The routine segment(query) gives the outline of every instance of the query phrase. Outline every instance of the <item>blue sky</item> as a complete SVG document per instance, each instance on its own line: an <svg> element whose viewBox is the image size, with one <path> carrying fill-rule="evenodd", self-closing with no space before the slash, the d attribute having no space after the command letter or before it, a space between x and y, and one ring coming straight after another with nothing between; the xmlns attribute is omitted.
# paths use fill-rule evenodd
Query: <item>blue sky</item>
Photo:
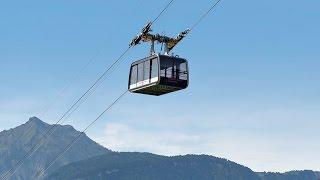
<svg viewBox="0 0 320 180"><path fill-rule="evenodd" d="M295 169L309 169L320 170L320 159L317 155L320 150L319 140L320 136L320 103L319 63L320 2L315 0L303 1L292 0L230 1L225 0L173 51L189 60L190 72L190 87L186 90L159 97L128 94L89 131L88 135L98 142L114 150L125 151L146 151L160 154L171 155L192 153L199 154L204 153L226 158L248 166L256 171L283 171ZM0 95L0 130L8 129L25 122L31 116L39 116L44 107L51 103L57 95L90 59L96 56L92 63L53 106L47 114L40 116L45 122L54 123L61 115L89 86L127 47L132 37L136 35L147 22L155 17L168 1L145 0L123 1L104 1L100 0L86 1L39 1L14 0L0 2L0 32L1 36L0 51ZM127 88L127 79L130 62L147 56L149 45L140 45L133 49L114 72L66 122L81 130L123 91ZM174 35L191 26L208 7L213 2L208 0L192 1L184 1L176 0L168 10L152 28L157 32Z"/></svg>

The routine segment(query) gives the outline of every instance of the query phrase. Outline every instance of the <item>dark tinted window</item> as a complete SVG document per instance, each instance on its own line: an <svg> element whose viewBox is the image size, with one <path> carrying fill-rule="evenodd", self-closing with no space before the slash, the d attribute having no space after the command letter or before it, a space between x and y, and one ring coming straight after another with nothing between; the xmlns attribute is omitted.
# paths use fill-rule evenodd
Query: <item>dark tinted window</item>
<svg viewBox="0 0 320 180"><path fill-rule="evenodd" d="M180 80L187 80L188 76L187 67L187 63L185 62L181 63L178 64L179 70L178 68L178 73L177 73Z"/></svg>
<svg viewBox="0 0 320 180"><path fill-rule="evenodd" d="M170 77L172 76L172 72L173 62L171 59L162 57L161 59L160 70L160 76L163 77Z"/></svg>
<svg viewBox="0 0 320 180"><path fill-rule="evenodd" d="M151 78L158 77L158 60L159 59L155 58L153 60L152 58L151 65Z"/></svg>
<svg viewBox="0 0 320 180"><path fill-rule="evenodd" d="M150 79L150 60L148 60L144 62L144 80Z"/></svg>
<svg viewBox="0 0 320 180"><path fill-rule="evenodd" d="M186 60L179 58L171 57L167 57L161 56L160 63L160 74L161 78L160 82L162 85L166 85L171 86L182 88L186 88L188 84L188 71L187 64Z"/></svg>
<svg viewBox="0 0 320 180"><path fill-rule="evenodd" d="M173 73L173 67L167 67L166 70L166 77L168 78L172 78L173 76L172 71Z"/></svg>
<svg viewBox="0 0 320 180"><path fill-rule="evenodd" d="M138 81L138 82L142 81L144 76L143 71L143 62L139 64L138 65L138 79L137 77Z"/></svg>
<svg viewBox="0 0 320 180"><path fill-rule="evenodd" d="M131 70L130 80L130 84L135 84L137 81L137 65L136 65L132 67Z"/></svg>

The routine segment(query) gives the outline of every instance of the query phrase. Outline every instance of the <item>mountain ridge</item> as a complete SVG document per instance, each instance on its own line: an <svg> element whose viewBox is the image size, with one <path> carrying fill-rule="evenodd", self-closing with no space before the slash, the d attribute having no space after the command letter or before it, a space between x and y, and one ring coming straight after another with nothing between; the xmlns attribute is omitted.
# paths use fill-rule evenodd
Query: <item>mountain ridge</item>
<svg viewBox="0 0 320 180"><path fill-rule="evenodd" d="M271 172L254 172L249 168L235 162L222 158L206 155L197 155L163 156L150 153L128 152L114 152L100 145L89 138L85 135L61 158L57 162L47 173L45 176L37 179L59 180L62 179L77 179L81 180L89 179L91 180L108 178L116 180L130 180L142 180L146 179L150 180L171 179L177 180L181 179L186 180L200 179L237 180L320 180L320 172L308 170L300 171L292 171L283 173ZM29 149L35 145L46 131L54 126L41 121L38 117L31 117L27 122L9 130L0 131L0 174L2 174L15 165L25 154ZM36 153L29 159L25 163L12 179L23 180L28 180L47 165L54 158L80 133L69 125L54 125L55 132L50 136Z"/></svg>
<svg viewBox="0 0 320 180"><path fill-rule="evenodd" d="M73 179L86 180L97 180L102 178L120 180L158 180L162 179L177 180L191 180L196 179L209 180L293 180L320 180L319 172L309 170L295 171L291 171L283 173L265 172L254 172L249 168L242 165L223 158L216 157L208 155L193 155L193 154L174 156L163 156L149 153L127 152L118 152L115 154L103 155L76 162L71 163L58 169L47 177L48 180L53 180L64 179L69 180Z"/></svg>
<svg viewBox="0 0 320 180"><path fill-rule="evenodd" d="M17 172L13 178L18 180L32 177L40 170L60 152L61 152L64 147L71 142L71 140L79 134L71 125L50 125L42 121L36 117L32 117L25 123L9 130L0 131L0 172L1 174L5 172L16 165L19 160L22 159L29 150L39 143L45 133L54 126L54 131L50 137L42 139L42 144L38 150L30 158L26 159L24 164ZM51 170L55 169L66 164L98 155L102 155L111 151L93 141L85 135L79 139L77 144L67 152L65 156L57 161L54 165Z"/></svg>
<svg viewBox="0 0 320 180"><path fill-rule="evenodd" d="M155 179L153 180L168 179L182 180L201 179L206 180L213 179L244 180L260 180L257 174L248 168L234 162L225 159L207 155L197 155L163 156L149 153L127 152L120 152L107 155L103 155L67 165L59 169L48 177L49 180L61 179L62 178L67 180L76 179L90 179L94 180L103 177L107 179L140 180Z"/></svg>

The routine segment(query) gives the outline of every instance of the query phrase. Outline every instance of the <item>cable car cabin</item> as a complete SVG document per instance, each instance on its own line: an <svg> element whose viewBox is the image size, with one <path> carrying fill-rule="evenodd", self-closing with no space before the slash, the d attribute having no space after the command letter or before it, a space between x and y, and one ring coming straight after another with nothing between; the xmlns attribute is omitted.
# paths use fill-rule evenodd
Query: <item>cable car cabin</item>
<svg viewBox="0 0 320 180"><path fill-rule="evenodd" d="M137 93L153 95L159 96L164 94L169 93L187 88L189 79L188 72L188 64L186 59L171 56L156 54L135 62L131 65L129 81L128 88L130 92Z"/></svg>

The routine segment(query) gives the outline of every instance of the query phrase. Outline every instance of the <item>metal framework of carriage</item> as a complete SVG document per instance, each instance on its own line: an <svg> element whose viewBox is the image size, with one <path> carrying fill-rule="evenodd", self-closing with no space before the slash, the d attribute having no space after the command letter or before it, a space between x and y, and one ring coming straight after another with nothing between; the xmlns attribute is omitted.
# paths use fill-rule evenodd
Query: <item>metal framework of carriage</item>
<svg viewBox="0 0 320 180"><path fill-rule="evenodd" d="M139 35L134 38L130 44L130 46L134 46L143 42L151 42L151 46L150 55L147 57L136 61L131 64L128 86L128 90L133 93L138 93L143 94L154 95L158 96L187 88L189 83L189 74L188 63L186 59L177 56L169 55L170 51L188 34L189 30L186 30L182 32L175 38L157 34L151 34L151 22L144 27ZM155 42L159 43L164 44L164 54L160 54L155 52L154 48Z"/></svg>

